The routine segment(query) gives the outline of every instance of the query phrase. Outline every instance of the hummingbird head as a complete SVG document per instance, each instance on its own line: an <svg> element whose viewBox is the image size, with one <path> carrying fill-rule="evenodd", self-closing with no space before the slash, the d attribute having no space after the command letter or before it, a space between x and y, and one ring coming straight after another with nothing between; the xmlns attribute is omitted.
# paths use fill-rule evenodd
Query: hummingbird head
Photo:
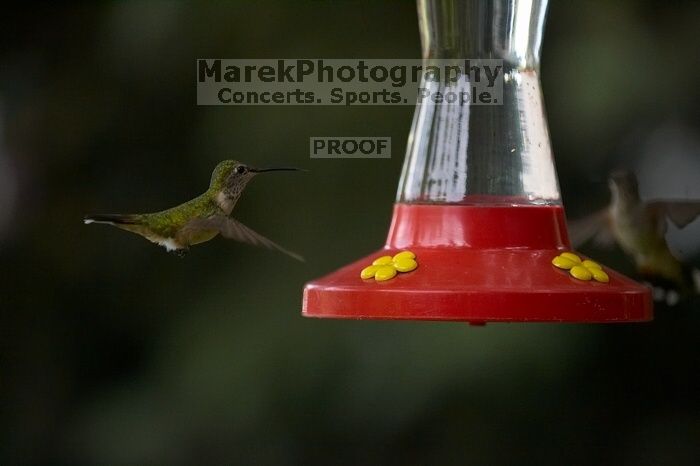
<svg viewBox="0 0 700 466"><path fill-rule="evenodd" d="M224 160L216 166L212 174L210 188L219 191L229 190L235 187L243 188L254 175L248 166L235 160Z"/></svg>
<svg viewBox="0 0 700 466"><path fill-rule="evenodd" d="M298 171L298 168L285 167L265 168L255 168L235 160L226 160L219 163L213 171L210 185L210 189L229 193L233 196L237 196L254 176L260 173L274 171Z"/></svg>
<svg viewBox="0 0 700 466"><path fill-rule="evenodd" d="M609 185L614 201L633 202L639 200L639 191L637 179L634 173L628 170L620 170L612 173L609 178Z"/></svg>

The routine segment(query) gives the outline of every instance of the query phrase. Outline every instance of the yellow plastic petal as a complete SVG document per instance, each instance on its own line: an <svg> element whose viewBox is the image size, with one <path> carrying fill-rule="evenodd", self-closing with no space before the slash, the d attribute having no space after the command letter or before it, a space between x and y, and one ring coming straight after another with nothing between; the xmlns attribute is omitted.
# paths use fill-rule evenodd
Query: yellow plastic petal
<svg viewBox="0 0 700 466"><path fill-rule="evenodd" d="M369 279L374 277L376 272L379 267L379 266L374 265L370 265L362 270L361 273L361 278L364 279Z"/></svg>
<svg viewBox="0 0 700 466"><path fill-rule="evenodd" d="M587 259L582 262L582 265L587 268L591 269L595 268L596 269L602 269L602 268L597 262L590 260Z"/></svg>
<svg viewBox="0 0 700 466"><path fill-rule="evenodd" d="M393 261L392 257L387 255L388 256L383 256L374 260L372 264L373 265L381 266L384 265L390 265Z"/></svg>
<svg viewBox="0 0 700 466"><path fill-rule="evenodd" d="M576 263L581 263L581 260L579 256L570 252L563 252L565 253L561 253L560 256L568 259Z"/></svg>
<svg viewBox="0 0 700 466"><path fill-rule="evenodd" d="M570 274L574 277L580 280L587 281L591 280L592 276L593 276L591 271L581 265L576 265L570 269Z"/></svg>
<svg viewBox="0 0 700 466"><path fill-rule="evenodd" d="M609 277L606 272L605 272L601 269L592 268L588 269L590 270L595 280L602 283L608 283L609 281Z"/></svg>
<svg viewBox="0 0 700 466"><path fill-rule="evenodd" d="M377 281L384 281L393 278L397 275L397 270L393 266L389 265L383 265L378 267L374 276Z"/></svg>
<svg viewBox="0 0 700 466"><path fill-rule="evenodd" d="M570 259L561 256L557 256L552 260L552 264L557 267L566 270L568 270L578 264Z"/></svg>
<svg viewBox="0 0 700 466"><path fill-rule="evenodd" d="M415 259L415 254L410 251L406 250L400 252L393 256L393 261L395 262L406 258L411 259Z"/></svg>
<svg viewBox="0 0 700 466"><path fill-rule="evenodd" d="M404 257L394 261L394 267L400 272L409 272L416 269L418 265L416 261L412 258Z"/></svg>

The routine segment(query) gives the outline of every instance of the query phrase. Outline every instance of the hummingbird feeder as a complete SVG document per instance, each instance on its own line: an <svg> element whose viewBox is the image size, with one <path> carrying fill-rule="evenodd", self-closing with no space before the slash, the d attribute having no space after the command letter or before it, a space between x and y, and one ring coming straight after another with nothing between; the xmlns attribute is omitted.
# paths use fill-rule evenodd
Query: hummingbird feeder
<svg viewBox="0 0 700 466"><path fill-rule="evenodd" d="M439 320L466 321L476 325L488 322L621 322L647 321L653 317L650 289L607 268L570 252L571 248L553 160L539 80L539 54L547 0L417 0L424 61L431 59L499 59L503 61L503 101L497 105L452 104L444 103L417 104L388 237L384 248L304 286L303 316L323 318ZM435 91L450 91L450 83L423 81Z"/></svg>

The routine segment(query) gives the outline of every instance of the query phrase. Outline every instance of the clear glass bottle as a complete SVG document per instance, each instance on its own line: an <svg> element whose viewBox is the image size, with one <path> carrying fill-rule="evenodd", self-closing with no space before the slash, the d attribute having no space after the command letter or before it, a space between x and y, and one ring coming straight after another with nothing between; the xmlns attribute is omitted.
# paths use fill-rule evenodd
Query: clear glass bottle
<svg viewBox="0 0 700 466"><path fill-rule="evenodd" d="M547 0L418 0L419 22L424 60L442 59L503 59L503 90L502 103L489 105L451 104L419 104L416 108L397 196L398 203L476 204L497 206L536 205L556 206L561 203L538 75L540 50ZM451 84L423 82L433 91L449 91Z"/></svg>

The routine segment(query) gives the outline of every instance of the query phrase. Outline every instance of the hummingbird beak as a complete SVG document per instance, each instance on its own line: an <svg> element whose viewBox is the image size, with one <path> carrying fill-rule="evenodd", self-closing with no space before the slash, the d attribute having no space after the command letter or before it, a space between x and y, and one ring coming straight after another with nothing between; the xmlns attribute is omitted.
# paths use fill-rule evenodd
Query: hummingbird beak
<svg viewBox="0 0 700 466"><path fill-rule="evenodd" d="M249 168L249 171L255 173L259 173L275 171L306 171L306 170L294 167L271 167L269 168Z"/></svg>

